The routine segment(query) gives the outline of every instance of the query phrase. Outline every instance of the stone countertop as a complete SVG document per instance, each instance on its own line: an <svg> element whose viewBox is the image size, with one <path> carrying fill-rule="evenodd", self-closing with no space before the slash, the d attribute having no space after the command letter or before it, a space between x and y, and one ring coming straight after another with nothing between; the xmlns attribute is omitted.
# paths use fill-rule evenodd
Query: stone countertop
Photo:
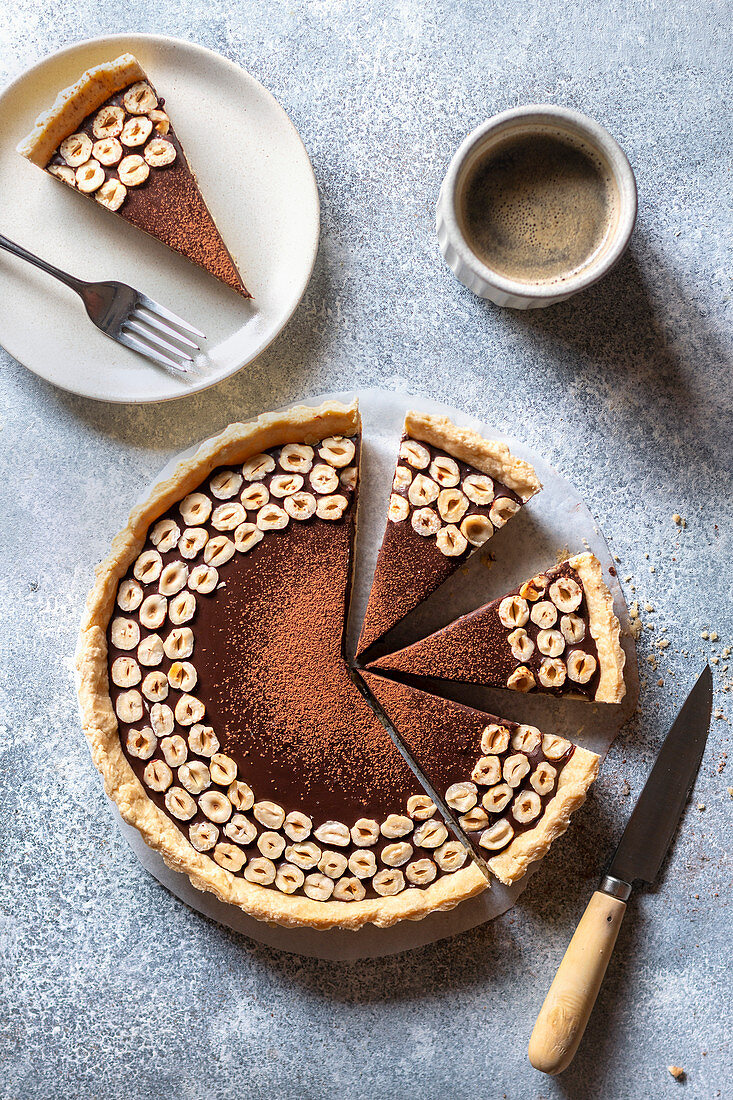
<svg viewBox="0 0 733 1100"><path fill-rule="evenodd" d="M514 1100L730 1096L732 1066L726 1036L732 763L726 764L733 710L726 648L731 645L730 260L726 252L731 34L725 3L616 4L603 0L579 9L556 0L520 6L486 2L295 0L288 4L171 3L42 5L22 0L0 14L0 81L8 81L58 43L138 29L192 39L228 55L265 84L290 113L312 157L323 200L323 238L312 284L288 329L254 365L206 393L159 407L105 406L57 392L0 351L2 494L0 802L2 818L2 1098L302 1098L482 1097ZM315 392L392 383L395 378L522 436L582 488L618 556L619 574L644 623L638 645L644 683L637 717L611 750L596 788L565 839L556 845L513 910L491 924L441 943L380 961L332 964L272 952L204 920L171 897L138 865L112 823L76 719L71 667L78 618L92 572L137 494L171 453L237 419ZM438 186L454 148L472 127L501 108L532 101L552 101L584 110L610 128L626 150L638 176L641 214L630 251L614 273L583 295L546 311L511 313L482 302L458 285L438 255L432 218ZM549 982L676 710L705 660L712 660L717 692L709 746L678 838L657 884L634 894L596 1009L574 1065L559 1079L543 1078L526 1061L526 1043ZM687 1071L679 1083L666 1070L673 1062Z"/></svg>

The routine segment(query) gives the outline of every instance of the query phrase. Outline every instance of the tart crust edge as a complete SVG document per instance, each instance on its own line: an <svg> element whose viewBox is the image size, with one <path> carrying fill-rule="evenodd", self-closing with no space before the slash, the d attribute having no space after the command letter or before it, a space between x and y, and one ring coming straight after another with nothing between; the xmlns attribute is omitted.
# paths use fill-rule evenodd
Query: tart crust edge
<svg viewBox="0 0 733 1100"><path fill-rule="evenodd" d="M613 598L603 579L600 562L592 553L586 552L569 559L568 563L580 576L587 601L589 628L596 645L600 667L600 677L594 698L596 702L621 703L626 693L624 675L625 655L620 643L620 624L613 610Z"/></svg>
<svg viewBox="0 0 733 1100"><path fill-rule="evenodd" d="M43 169L59 143L74 132L87 115L99 107L111 96L132 84L149 79L132 53L125 53L113 60L86 70L76 82L60 91L51 107L37 117L33 129L17 146L17 152Z"/></svg>
<svg viewBox="0 0 733 1100"><path fill-rule="evenodd" d="M501 482L519 495L524 503L543 488L532 465L512 454L504 442L486 439L475 431L457 426L447 417L421 413L410 410L405 415L405 431L410 437L433 445Z"/></svg>
<svg viewBox="0 0 733 1100"><path fill-rule="evenodd" d="M492 873L505 885L511 885L523 876L531 864L543 858L553 842L567 830L574 812L582 806L586 798L588 790L598 775L600 756L575 744L573 755L561 771L556 792L547 804L542 817L536 826L521 834L502 852L486 861Z"/></svg>
<svg viewBox="0 0 733 1100"><path fill-rule="evenodd" d="M264 414L248 424L232 424L220 434L204 442L194 456L180 463L170 478L156 485L147 500L132 511L126 526L114 539L108 557L97 567L95 583L87 599L75 655L76 683L82 727L95 765L102 776L105 789L126 822L137 829L148 846L161 853L168 866L187 875L195 889L210 892L224 902L238 906L257 919L293 927L358 929L368 922L386 928L403 919L419 920L435 911L447 910L484 890L488 882L474 862L422 889L409 888L397 895L346 902L335 901L319 902L300 895L288 895L232 875L204 853L197 852L167 815L150 800L123 753L109 691L106 629L113 610L118 583L142 548L151 523L201 483L216 466L238 463L261 451L286 442L314 443L328 436L353 434L361 427L357 401L350 406L328 401L318 407L297 406L283 412Z"/></svg>

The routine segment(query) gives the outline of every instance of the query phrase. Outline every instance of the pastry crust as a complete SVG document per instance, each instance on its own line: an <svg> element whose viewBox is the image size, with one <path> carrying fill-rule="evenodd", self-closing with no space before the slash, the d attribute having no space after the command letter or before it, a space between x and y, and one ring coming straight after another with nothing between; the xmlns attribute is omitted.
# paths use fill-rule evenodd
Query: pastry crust
<svg viewBox="0 0 733 1100"><path fill-rule="evenodd" d="M85 118L111 96L134 83L148 79L133 54L123 54L112 61L101 64L84 72L74 84L60 91L51 108L37 117L33 130L17 145L17 151L36 165L44 168L60 142L73 133Z"/></svg>
<svg viewBox="0 0 733 1100"><path fill-rule="evenodd" d="M626 693L624 677L625 655L620 644L620 624L614 613L612 596L603 579L600 562L592 553L587 552L569 559L568 564L580 575L588 607L590 632L596 644L600 667L600 678L594 698L596 702L621 703Z"/></svg>
<svg viewBox="0 0 733 1100"><path fill-rule="evenodd" d="M561 771L556 791L545 807L543 815L535 827L522 833L502 852L486 861L490 870L504 885L511 885L523 876L531 864L543 858L554 840L567 830L572 815L584 802L589 788L598 775L600 756L576 745L573 754Z"/></svg>
<svg viewBox="0 0 733 1100"><path fill-rule="evenodd" d="M150 800L121 750L117 721L109 694L106 629L113 609L118 583L141 550L150 524L206 478L217 466L238 463L259 452L287 442L314 443L330 435L352 435L361 427L358 406L327 402L319 407L302 406L262 416L247 424L234 424L203 444L193 457L179 464L171 477L155 486L147 501L133 510L125 529L114 538L109 556L97 567L95 583L87 601L76 652L76 684L83 727L95 765L104 779L106 793L114 800L124 821L136 828L149 846L161 853L168 866L187 875L197 889L211 892L223 901L240 907L258 919L289 926L356 929L369 922L384 928L404 919L419 920L434 911L449 909L486 888L487 880L474 863L437 880L424 889L409 888L397 895L354 902L317 902L305 896L286 895L233 875L202 853L197 852L169 817Z"/></svg>
<svg viewBox="0 0 733 1100"><path fill-rule="evenodd" d="M405 419L405 431L408 436L444 450L456 458L499 481L518 494L524 503L541 490L542 486L532 466L525 461L511 454L506 444L486 439L470 429L458 427L448 418L408 410Z"/></svg>

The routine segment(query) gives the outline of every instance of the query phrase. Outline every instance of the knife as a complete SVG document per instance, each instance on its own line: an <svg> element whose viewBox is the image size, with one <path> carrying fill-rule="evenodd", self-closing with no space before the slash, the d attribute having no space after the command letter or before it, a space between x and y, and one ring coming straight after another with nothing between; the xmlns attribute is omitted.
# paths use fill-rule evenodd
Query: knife
<svg viewBox="0 0 733 1100"><path fill-rule="evenodd" d="M657 759L628 822L610 865L588 905L569 945L538 1016L529 1044L529 1059L534 1068L551 1075L562 1072L572 1061L581 1040L612 953L633 883L638 880L651 883L659 872L699 769L708 736L712 705L712 672L707 664L690 693L660 749Z"/></svg>

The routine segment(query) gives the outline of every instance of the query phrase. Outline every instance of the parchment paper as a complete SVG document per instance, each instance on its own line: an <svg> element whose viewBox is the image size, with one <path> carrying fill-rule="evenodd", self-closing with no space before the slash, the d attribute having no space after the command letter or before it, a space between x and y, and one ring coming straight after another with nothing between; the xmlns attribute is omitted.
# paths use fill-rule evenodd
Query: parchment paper
<svg viewBox="0 0 733 1100"><path fill-rule="evenodd" d="M622 642L626 655L627 695L622 705L596 704L546 696L529 696L466 685L442 685L441 693L513 720L531 723L569 738L605 756L618 731L635 709L638 697L638 670L626 605L607 543L578 491L537 454L509 436L450 407L419 396L410 395L401 379L394 379L394 389L365 389L358 392L364 431L356 573L349 632L352 653L368 597L372 574L383 532L397 444L407 408L447 415L457 424L472 427L488 437L505 440L513 452L533 463L544 488L422 607L417 609L392 633L395 648L440 627L568 555L590 549L600 560L622 628ZM412 949L465 931L506 912L529 883L531 872L510 889L496 882L479 897L468 900L450 912L434 914L420 922L403 922L390 930L368 926L358 932L287 929L253 920L240 910L195 889L185 875L168 869L160 855L147 847L136 830L126 825L110 802L115 821L139 860L168 890L204 916L271 947L306 956L338 960L378 957ZM195 452L197 444L171 459L155 480L168 477L177 463ZM319 404L325 399L351 400L353 392L320 395L298 403ZM144 500L153 484L140 497Z"/></svg>

